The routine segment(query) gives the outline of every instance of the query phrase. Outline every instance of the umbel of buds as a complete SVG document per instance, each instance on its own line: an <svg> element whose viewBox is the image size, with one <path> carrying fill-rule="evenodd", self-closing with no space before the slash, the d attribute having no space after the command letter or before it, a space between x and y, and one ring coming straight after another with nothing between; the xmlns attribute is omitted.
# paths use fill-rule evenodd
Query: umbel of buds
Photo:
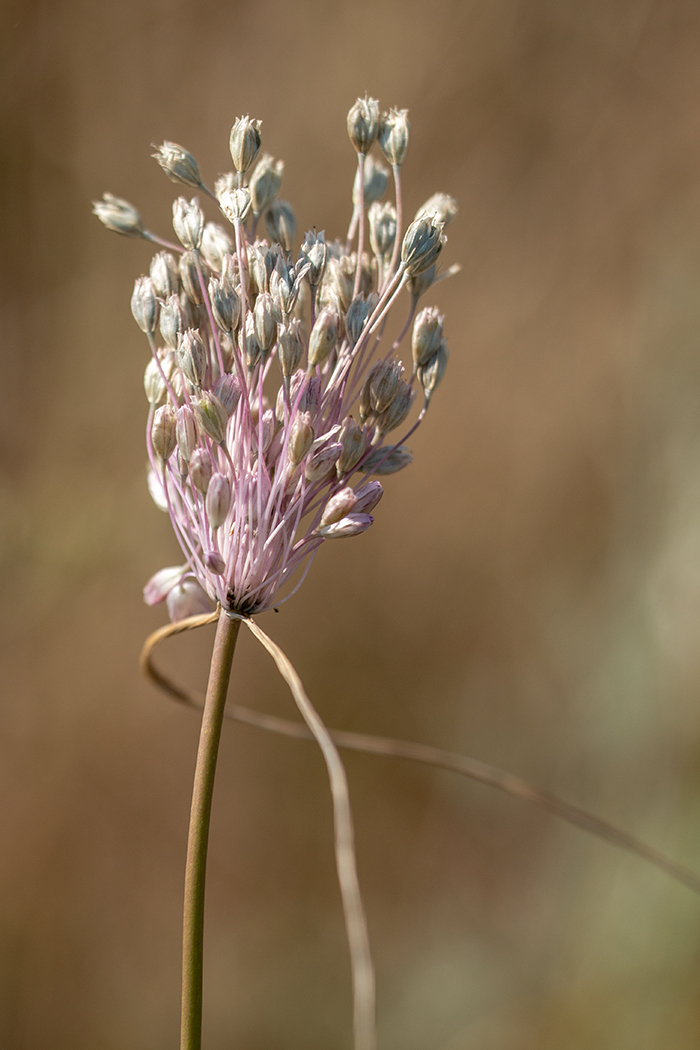
<svg viewBox="0 0 700 1050"><path fill-rule="evenodd" d="M407 153L410 127L405 109L381 113L376 99L358 99L347 115L347 132L359 160L350 182L352 217L347 238L332 240L319 230L306 231L295 251L297 227L293 206L279 197L284 164L261 152L261 122L246 116L235 120L229 138L234 171L216 178L213 194L203 184L196 158L184 147L165 141L153 155L171 181L203 192L206 204L219 203L219 213L208 219L198 198L177 197L173 205L173 227L180 247L148 231L133 205L108 193L93 209L108 230L158 243L148 274L135 280L131 311L151 350L143 381L148 401L149 490L158 506L170 515L185 563L156 573L144 590L147 603L166 601L172 619L200 612L218 602L230 614L250 615L278 604L293 593L319 548L327 540L358 536L369 529L383 490L379 479L403 470L413 459L406 443L423 420L449 361L443 316L434 305L415 311L420 297L455 266L440 274L437 266L457 204L440 192L424 204L406 230L401 230L401 169ZM380 344L387 316L399 298L408 301L409 321L389 350ZM414 314L408 369L399 355ZM392 169L371 155L375 142ZM383 200L393 176L393 200ZM417 417L409 419L422 390Z"/></svg>

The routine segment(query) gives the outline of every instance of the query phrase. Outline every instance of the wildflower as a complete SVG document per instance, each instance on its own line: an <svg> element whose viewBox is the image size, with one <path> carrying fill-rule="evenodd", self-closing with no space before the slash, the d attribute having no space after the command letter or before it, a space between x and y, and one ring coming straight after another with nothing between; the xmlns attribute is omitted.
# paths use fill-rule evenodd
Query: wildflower
<svg viewBox="0 0 700 1050"><path fill-rule="evenodd" d="M415 304L417 281L422 294L435 279L435 264L445 242L443 229L457 210L451 198L436 194L403 233L400 203L376 203L387 190L389 171L367 155L376 138L395 175L405 156L409 135L405 110L393 110L379 118L378 102L358 99L348 115L348 133L359 158L352 194L353 220L347 244L309 230L294 256L296 223L291 205L276 198L284 165L261 152L260 122L243 116L233 126L229 142L235 170L214 182L224 225L206 221L199 201L177 198L172 221L182 247L178 262L170 251L159 251L133 291L132 311L152 350L144 379L148 402L149 489L157 505L169 513L186 563L157 573L144 590L147 602L165 601L175 620L218 604L229 613L252 614L274 606L297 583L324 541L360 535L369 529L384 489L377 477L397 473L413 461L405 442L422 420L448 361L442 316L433 306L420 311L413 327L410 379L397 355L403 335L389 354L379 346L385 315L401 295ZM109 229L132 236L144 236L144 225L132 205L107 194L94 211ZM173 181L204 188L194 156L166 141L154 156ZM425 397L414 424L408 422L418 388ZM263 219L269 240L254 236L259 219ZM372 253L363 252L367 225Z"/></svg>

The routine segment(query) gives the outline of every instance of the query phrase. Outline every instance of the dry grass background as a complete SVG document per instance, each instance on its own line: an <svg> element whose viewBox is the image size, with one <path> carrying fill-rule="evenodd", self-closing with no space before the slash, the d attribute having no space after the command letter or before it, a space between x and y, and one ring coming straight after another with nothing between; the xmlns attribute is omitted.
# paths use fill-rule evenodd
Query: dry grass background
<svg viewBox="0 0 700 1050"><path fill-rule="evenodd" d="M353 167L344 114L358 93L410 109L413 137L405 172L409 210L440 188L461 201L445 258L464 270L428 298L446 310L452 362L427 423L412 442L416 464L390 481L373 530L350 543L326 546L295 600L261 622L288 651L328 724L427 741L501 764L617 822L700 868L700 352L700 9L689 0L485 0L421 3L219 2L6 0L2 7L2 347L0 826L0 1047L7 1050L164 1050L177 1044L180 916L186 822L198 723L139 680L140 642L164 617L139 601L144 580L175 557L174 539L145 490L141 374L148 355L128 307L133 279L148 266L148 247L107 234L90 215L89 201L107 189L136 202L152 227L166 231L174 189L149 157L150 143L170 138L191 148L208 176L227 169L227 135L234 116L248 112L263 120L264 147L287 161L283 193L296 205L300 228L345 229ZM378 971L381 1046L389 1050L688 1050L700 1044L698 899L639 862L475 784L375 757L349 756L360 863ZM311 747L229 724L224 737L214 814L208 903L206 1050L350 1047L349 978L331 848L330 810L322 763ZM235 699L282 714L291 704L265 655L243 637L234 676ZM210 636L172 641L163 660L194 686L204 683Z"/></svg>

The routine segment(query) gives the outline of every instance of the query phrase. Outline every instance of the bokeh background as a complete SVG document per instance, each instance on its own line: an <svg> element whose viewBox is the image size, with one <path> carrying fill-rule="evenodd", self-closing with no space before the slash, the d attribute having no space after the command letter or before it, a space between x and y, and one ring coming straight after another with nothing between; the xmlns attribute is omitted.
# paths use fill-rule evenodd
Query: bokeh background
<svg viewBox="0 0 700 1050"><path fill-rule="evenodd" d="M295 600L260 621L289 652L327 724L433 743L504 767L620 824L697 869L700 864L700 11L691 0L491 0L326 3L4 0L2 5L1 386L0 1034L3 1050L166 1050L177 1045L181 898L187 818L198 721L140 679L136 662L142 641L165 617L141 604L140 588L154 570L179 559L168 523L146 494L142 374L148 350L128 311L133 279L149 267L149 246L108 234L90 214L90 201L107 189L137 203L150 227L167 234L174 188L150 158L150 144L169 138L192 149L208 179L229 168L227 137L233 118L246 112L263 120L264 148L286 161L283 195L295 203L300 227L345 232L354 162L344 116L358 93L410 110L413 137L404 175L409 213L438 188L461 202L444 257L464 268L426 298L444 309L452 358L408 470L390 479L372 531L354 541L325 547ZM382 1050L685 1050L700 1045L700 900L636 859L483 786L394 760L348 755L360 865L378 974ZM351 1046L349 975L331 845L330 807L324 769L313 747L229 723L224 733L212 831L207 919L206 1050L311 1050ZM245 635L237 653L231 697L266 711L295 715L268 657ZM164 645L161 662L193 687L203 687L212 635L204 631Z"/></svg>

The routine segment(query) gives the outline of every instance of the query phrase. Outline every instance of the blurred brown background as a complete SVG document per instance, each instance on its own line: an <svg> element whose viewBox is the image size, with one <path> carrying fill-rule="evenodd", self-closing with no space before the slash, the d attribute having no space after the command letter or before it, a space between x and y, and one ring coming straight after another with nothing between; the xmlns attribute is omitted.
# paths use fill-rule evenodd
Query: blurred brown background
<svg viewBox="0 0 700 1050"><path fill-rule="evenodd" d="M221 2L5 0L2 9L2 362L0 820L0 1046L5 1050L167 1050L177 1045L181 890L197 717L157 694L137 673L138 648L165 613L142 606L140 588L153 571L179 558L166 518L154 508L144 487L145 343L129 314L132 281L149 266L149 247L108 234L89 213L104 189L136 202L150 227L167 234L174 188L150 158L150 144L169 138L193 150L208 181L230 166L226 139L234 117L248 113L263 120L264 148L286 161L283 195L295 203L300 227L345 232L354 162L344 114L363 91L410 111L413 138L404 173L409 213L440 188L461 202L444 258L464 271L426 297L446 311L452 362L425 426L411 441L416 463L390 481L373 530L352 542L326 546L296 598L260 622L288 651L328 724L426 741L499 764L611 819L700 869L700 8L689 0L484 0L420 3ZM350 755L347 762L355 808L360 866L377 966L382 1050L690 1050L700 1045L700 900L641 862L485 787L388 759ZM205 1044L208 1050L318 1050L350 1046L349 974L331 847L330 808L324 769L313 747L228 724L224 733L209 866ZM232 696L267 711L292 714L291 702L265 654L246 635L237 654ZM204 684L211 632L164 646L161 661L194 687Z"/></svg>

